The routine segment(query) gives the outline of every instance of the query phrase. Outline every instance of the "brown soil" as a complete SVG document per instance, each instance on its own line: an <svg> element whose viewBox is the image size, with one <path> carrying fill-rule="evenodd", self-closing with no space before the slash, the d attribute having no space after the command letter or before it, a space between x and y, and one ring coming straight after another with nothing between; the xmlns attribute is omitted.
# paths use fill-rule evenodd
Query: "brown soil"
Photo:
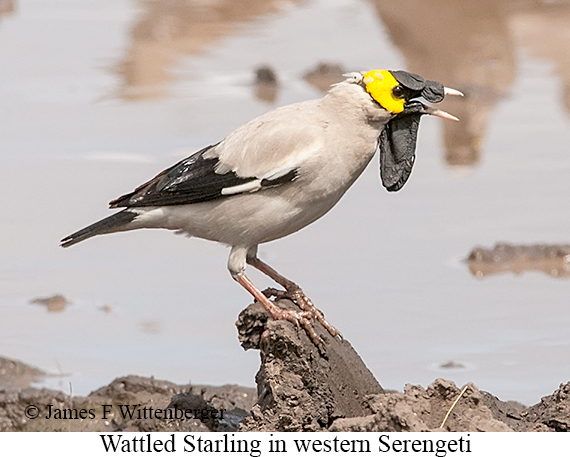
<svg viewBox="0 0 570 457"><path fill-rule="evenodd" d="M566 278L570 276L570 245L550 245L544 244L522 245L514 245L506 243L498 243L491 249L477 247L472 250L467 259L470 272L475 276L481 278L492 275L510 272L519 275L526 271L539 271L556 278Z"/></svg>
<svg viewBox="0 0 570 457"><path fill-rule="evenodd" d="M332 338L318 323L315 330L325 341L325 354L321 353L302 331L287 322L270 320L258 304L253 304L241 313L237 323L242 347L260 350L261 365L256 377L258 390L231 385L221 387L182 385L136 376L122 377L84 397L71 397L61 392L29 387L30 379L43 375L40 371L15 361L0 358L0 431L239 431L490 431L568 431L570 427L570 382L562 385L538 404L530 407L514 402L504 402L470 384L461 389L449 380L437 379L427 388L407 384L403 393L383 390L348 341ZM120 405L139 405L140 410L144 408L163 411L176 409L195 413L182 417L142 417L123 415ZM26 417L26 409L30 404L39 408L39 416L33 420ZM280 306L290 308L293 304L282 299Z"/></svg>

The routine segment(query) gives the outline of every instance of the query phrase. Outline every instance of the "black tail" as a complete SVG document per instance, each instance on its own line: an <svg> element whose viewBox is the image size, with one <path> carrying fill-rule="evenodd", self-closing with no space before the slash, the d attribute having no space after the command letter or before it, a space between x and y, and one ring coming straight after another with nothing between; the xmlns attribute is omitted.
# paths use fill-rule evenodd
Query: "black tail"
<svg viewBox="0 0 570 457"><path fill-rule="evenodd" d="M129 223L138 215L138 214L127 210L123 210L84 228L62 239L61 242L61 247L68 247L94 236L100 234L112 232L116 229Z"/></svg>

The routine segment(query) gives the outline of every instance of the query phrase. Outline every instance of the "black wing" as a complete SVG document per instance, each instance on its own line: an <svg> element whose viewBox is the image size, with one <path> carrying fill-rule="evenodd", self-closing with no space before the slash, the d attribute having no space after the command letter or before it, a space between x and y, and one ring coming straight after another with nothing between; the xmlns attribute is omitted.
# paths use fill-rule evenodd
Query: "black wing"
<svg viewBox="0 0 570 457"><path fill-rule="evenodd" d="M130 193L124 195L110 202L110 208L124 207L163 206L195 203L228 197L235 194L270 187L291 181L297 177L296 169L273 180L261 179L256 177L244 178L231 171L226 173L218 173L214 170L219 161L217 158L204 158L204 154L217 145L213 145L205 148L165 170L149 181L140 186ZM250 183L255 184L257 181L258 185L250 188L245 186L243 191L233 191L226 193L222 192L233 187Z"/></svg>

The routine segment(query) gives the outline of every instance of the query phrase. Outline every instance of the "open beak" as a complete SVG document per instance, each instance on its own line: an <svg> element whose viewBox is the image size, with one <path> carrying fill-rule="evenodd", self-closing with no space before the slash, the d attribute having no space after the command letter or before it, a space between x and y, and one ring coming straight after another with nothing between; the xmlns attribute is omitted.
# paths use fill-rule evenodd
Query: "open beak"
<svg viewBox="0 0 570 457"><path fill-rule="evenodd" d="M423 108L422 113L425 114L433 115L441 118L455 121L459 121L460 120L456 117L442 110L436 109L430 106L423 105Z"/></svg>
<svg viewBox="0 0 570 457"><path fill-rule="evenodd" d="M427 106L422 104L423 108L422 112L425 114L433 115L441 118L455 121L459 121L458 118L442 110L436 109L430 106ZM455 89L444 87L444 94L446 95L459 96L463 97L464 95L463 93Z"/></svg>

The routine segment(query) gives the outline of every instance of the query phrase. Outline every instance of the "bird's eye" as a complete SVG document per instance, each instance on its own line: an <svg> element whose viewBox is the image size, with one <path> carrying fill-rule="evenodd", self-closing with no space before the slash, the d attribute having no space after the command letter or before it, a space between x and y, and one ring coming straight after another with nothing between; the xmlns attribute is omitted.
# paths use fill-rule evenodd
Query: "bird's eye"
<svg viewBox="0 0 570 457"><path fill-rule="evenodd" d="M404 98L404 90L400 84L392 89L392 93L394 97L400 99Z"/></svg>

